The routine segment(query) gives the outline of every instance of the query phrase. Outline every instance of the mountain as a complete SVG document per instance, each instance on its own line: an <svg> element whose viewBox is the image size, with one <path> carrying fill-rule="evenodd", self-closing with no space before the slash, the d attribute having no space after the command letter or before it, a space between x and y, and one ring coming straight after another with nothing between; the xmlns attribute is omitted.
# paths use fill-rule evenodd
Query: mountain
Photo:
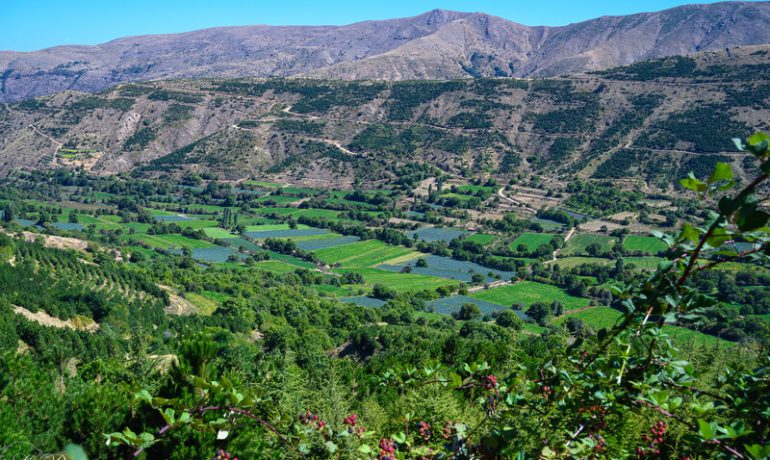
<svg viewBox="0 0 770 460"><path fill-rule="evenodd" d="M484 76L552 76L604 69L648 59L742 46L770 43L770 2L728 2L705 5L690 5L657 12L618 17L605 17L560 27L530 27L482 13L465 13L436 10L411 18L363 22L345 26L250 26L215 28L179 34L129 37L94 46L61 46L34 52L0 52L0 100L8 102L67 90L98 91L119 83L162 79L305 76L340 79L380 79L393 80L462 78Z"/></svg>
<svg viewBox="0 0 770 460"><path fill-rule="evenodd" d="M202 79L123 84L95 95L72 91L0 106L0 175L16 169L84 168L96 174L131 172L145 176L203 174L232 179L266 177L283 182L312 184L350 184L356 176L370 182L398 177L398 168L425 161L449 171L517 175L543 174L551 177L642 178L649 184L667 184L691 170L702 173L715 162L741 159L729 139L767 128L765 107L770 97L770 46L761 45L652 60L589 74L541 79L484 79L388 82L299 79ZM734 161L739 174L749 163Z"/></svg>

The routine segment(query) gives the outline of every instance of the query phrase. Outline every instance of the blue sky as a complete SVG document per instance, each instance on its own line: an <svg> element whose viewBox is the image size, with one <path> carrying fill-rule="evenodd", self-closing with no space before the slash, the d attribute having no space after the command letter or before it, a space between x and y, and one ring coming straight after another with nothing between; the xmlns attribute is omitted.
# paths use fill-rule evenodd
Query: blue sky
<svg viewBox="0 0 770 460"><path fill-rule="evenodd" d="M136 0L124 1L102 0L4 0L0 8L0 50L29 51L62 44L99 44L122 36L181 32L209 27L252 24L293 25L344 24L371 19L382 19L411 16L436 8L464 11L480 11L528 25L562 25L605 15L619 15L647 11L654 11L694 2L671 0L385 0L214 0Z"/></svg>

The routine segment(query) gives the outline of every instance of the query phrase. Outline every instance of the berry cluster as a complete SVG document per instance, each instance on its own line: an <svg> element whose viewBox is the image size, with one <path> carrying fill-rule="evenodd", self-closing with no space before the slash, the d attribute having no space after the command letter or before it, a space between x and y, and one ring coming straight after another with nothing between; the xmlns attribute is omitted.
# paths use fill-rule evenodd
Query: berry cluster
<svg viewBox="0 0 770 460"><path fill-rule="evenodd" d="M484 387L488 390L492 390L498 387L498 382L496 376L492 375L488 375L483 378L484 383Z"/></svg>
<svg viewBox="0 0 770 460"><path fill-rule="evenodd" d="M356 434L360 437L364 432L366 428L362 425L358 424L358 417L356 413L354 413L347 416L344 420L344 424L348 426L348 431L352 434Z"/></svg>
<svg viewBox="0 0 770 460"><path fill-rule="evenodd" d="M549 386L544 384L541 388L542 395L544 399L549 399L549 398L553 393L553 389Z"/></svg>
<svg viewBox="0 0 770 460"><path fill-rule="evenodd" d="M659 456L661 453L661 449L662 445L665 441L664 436L667 430L667 425L664 421L659 421L650 428L650 435L646 434L642 437L647 444L647 446L637 448L637 455L641 458L649 456Z"/></svg>
<svg viewBox="0 0 770 460"><path fill-rule="evenodd" d="M422 421L417 424L419 431L420 435L425 442L428 442L430 439L432 434L431 425L426 422Z"/></svg>
<svg viewBox="0 0 770 460"><path fill-rule="evenodd" d="M237 457L232 457L230 453L220 449L217 453L212 459L213 460L237 460Z"/></svg>
<svg viewBox="0 0 770 460"><path fill-rule="evenodd" d="M378 460L395 460L395 444L392 439L388 439L382 438L379 443L380 451L378 458Z"/></svg>
<svg viewBox="0 0 770 460"><path fill-rule="evenodd" d="M600 435L598 434L594 434L590 436L594 439L595 443L594 449L598 452L601 452L605 450L607 446L606 440Z"/></svg>
<svg viewBox="0 0 770 460"><path fill-rule="evenodd" d="M321 430L326 427L327 423L326 421L320 419L318 415L308 411L306 413L299 416L300 422L311 427L316 429Z"/></svg>

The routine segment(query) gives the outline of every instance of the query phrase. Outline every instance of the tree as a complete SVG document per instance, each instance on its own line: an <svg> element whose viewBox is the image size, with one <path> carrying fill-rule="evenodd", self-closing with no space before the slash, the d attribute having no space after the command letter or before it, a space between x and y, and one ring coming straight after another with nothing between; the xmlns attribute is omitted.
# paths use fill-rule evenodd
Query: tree
<svg viewBox="0 0 770 460"><path fill-rule="evenodd" d="M497 325L503 327L518 331L523 328L523 320L514 312L510 310L505 310L498 312L495 321Z"/></svg>
<svg viewBox="0 0 770 460"><path fill-rule="evenodd" d="M481 314L479 307L473 303L466 303L461 306L459 311L452 314L455 319L465 321L469 321L474 320L480 318Z"/></svg>
<svg viewBox="0 0 770 460"><path fill-rule="evenodd" d="M552 315L552 309L550 305L546 303L542 302L536 302L531 305L526 311L527 315L535 321L538 325L542 326L546 326L548 322Z"/></svg>
<svg viewBox="0 0 770 460"><path fill-rule="evenodd" d="M3 222L9 223L13 221L14 219L14 211L11 205L10 204L6 204L3 208L3 214L2 218Z"/></svg>

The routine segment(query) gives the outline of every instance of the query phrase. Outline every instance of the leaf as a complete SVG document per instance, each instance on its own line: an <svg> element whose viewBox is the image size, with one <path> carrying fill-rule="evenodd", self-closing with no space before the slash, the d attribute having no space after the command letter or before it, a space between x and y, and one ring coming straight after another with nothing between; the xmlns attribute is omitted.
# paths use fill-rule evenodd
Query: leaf
<svg viewBox="0 0 770 460"><path fill-rule="evenodd" d="M406 441L406 437L405 433L401 432L397 433L399 434L393 435L393 440L400 444L404 444Z"/></svg>
<svg viewBox="0 0 770 460"><path fill-rule="evenodd" d="M681 237L689 241L694 242L698 241L700 235L697 229L688 223L685 223L682 228L681 233Z"/></svg>
<svg viewBox="0 0 770 460"><path fill-rule="evenodd" d="M709 184L720 181L731 181L733 178L733 172L729 164L722 162L717 162L711 175L708 179Z"/></svg>
<svg viewBox="0 0 770 460"><path fill-rule="evenodd" d="M699 432L702 438L707 441L715 439L719 427L715 422L708 423L700 419L698 419Z"/></svg>
<svg viewBox="0 0 770 460"><path fill-rule="evenodd" d="M707 190L707 185L703 182L693 177L689 177L680 180L679 182L682 187L699 193L703 192Z"/></svg>
<svg viewBox="0 0 770 460"><path fill-rule="evenodd" d="M334 454L337 450L338 448L336 444L334 442L330 441L326 441L325 444L325 446L327 450L330 454Z"/></svg>
<svg viewBox="0 0 770 460"><path fill-rule="evenodd" d="M152 397L148 391L146 390L142 390L135 394L135 399L142 401L144 401L151 405L152 402Z"/></svg>
<svg viewBox="0 0 770 460"><path fill-rule="evenodd" d="M371 446L364 444L357 449L357 451L363 454L368 454L372 452Z"/></svg>
<svg viewBox="0 0 770 460"><path fill-rule="evenodd" d="M770 218L770 214L764 211L758 210L754 210L746 215L742 215L738 221L738 226L740 230L745 232L754 230L765 226Z"/></svg>
<svg viewBox="0 0 770 460"><path fill-rule="evenodd" d="M70 460L89 460L84 450L81 446L74 444L70 444L65 447L64 452L65 456Z"/></svg>
<svg viewBox="0 0 770 460"><path fill-rule="evenodd" d="M736 147L738 151L743 151L745 150L745 146L742 139L738 138L733 138L732 141L733 143Z"/></svg>

